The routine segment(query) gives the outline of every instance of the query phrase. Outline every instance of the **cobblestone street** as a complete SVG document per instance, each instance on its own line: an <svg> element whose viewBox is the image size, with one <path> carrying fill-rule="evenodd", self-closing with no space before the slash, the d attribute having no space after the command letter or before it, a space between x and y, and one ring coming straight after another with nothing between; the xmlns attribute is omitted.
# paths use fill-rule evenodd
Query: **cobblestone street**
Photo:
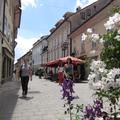
<svg viewBox="0 0 120 120"><path fill-rule="evenodd" d="M63 107L64 101L60 99L63 97L61 95L63 94L60 92L61 88L58 84L58 83L51 82L47 80L43 79L39 79L38 77L33 76L33 80L29 82L29 90L27 98L22 98L22 94L21 96L22 91L20 85L20 81L16 81L8 82L2 86L0 96L0 120L69 120L65 114L64 116L64 112L65 108ZM77 96L80 98L73 101L76 103L85 104L91 102L91 96L92 92L89 88L87 83L76 83L74 87L75 91L75 96Z"/></svg>

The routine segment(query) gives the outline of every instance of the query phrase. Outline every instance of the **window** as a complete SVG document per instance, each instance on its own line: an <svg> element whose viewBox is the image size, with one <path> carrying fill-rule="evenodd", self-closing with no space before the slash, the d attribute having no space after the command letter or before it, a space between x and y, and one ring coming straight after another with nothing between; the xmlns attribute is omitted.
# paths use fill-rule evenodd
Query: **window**
<svg viewBox="0 0 120 120"><path fill-rule="evenodd" d="M5 2L8 6L8 0L5 0Z"/></svg>
<svg viewBox="0 0 120 120"><path fill-rule="evenodd" d="M87 9L87 16L91 16L91 9Z"/></svg>
<svg viewBox="0 0 120 120"><path fill-rule="evenodd" d="M94 10L96 13L97 8L98 7L94 6Z"/></svg>
<svg viewBox="0 0 120 120"><path fill-rule="evenodd" d="M59 48L57 51L57 58L59 58Z"/></svg>
<svg viewBox="0 0 120 120"><path fill-rule="evenodd" d="M3 0L0 0L0 30L2 31L3 18Z"/></svg>
<svg viewBox="0 0 120 120"><path fill-rule="evenodd" d="M85 20L85 12L81 12L81 19Z"/></svg>
<svg viewBox="0 0 120 120"><path fill-rule="evenodd" d="M81 51L80 49L81 53L85 53L85 44L83 40L81 39L80 43L81 45Z"/></svg>
<svg viewBox="0 0 120 120"><path fill-rule="evenodd" d="M7 17L5 15L4 22L4 34L6 35L8 31L7 21Z"/></svg>
<svg viewBox="0 0 120 120"><path fill-rule="evenodd" d="M8 29L7 34L8 41L12 42L11 38L10 25L7 25Z"/></svg>

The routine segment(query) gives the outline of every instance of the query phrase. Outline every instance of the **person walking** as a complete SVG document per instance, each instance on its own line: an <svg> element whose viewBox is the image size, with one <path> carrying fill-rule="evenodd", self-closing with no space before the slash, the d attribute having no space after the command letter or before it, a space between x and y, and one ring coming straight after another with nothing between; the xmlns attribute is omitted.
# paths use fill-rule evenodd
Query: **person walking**
<svg viewBox="0 0 120 120"><path fill-rule="evenodd" d="M71 58L69 58L68 57L67 62L64 66L64 75L65 79L64 79L62 87L63 89L63 98L67 97L67 98L69 102L67 103L70 103L73 98L72 94L74 93L73 87L74 75L73 66Z"/></svg>
<svg viewBox="0 0 120 120"><path fill-rule="evenodd" d="M64 74L65 78L73 81L74 79L74 73L73 66L71 58L69 58L68 57L67 62L64 66Z"/></svg>
<svg viewBox="0 0 120 120"><path fill-rule="evenodd" d="M28 92L28 87L29 77L31 81L32 79L32 70L26 59L24 59L20 67L20 72L19 72L21 80L22 89L22 93L23 97L27 97L26 96Z"/></svg>

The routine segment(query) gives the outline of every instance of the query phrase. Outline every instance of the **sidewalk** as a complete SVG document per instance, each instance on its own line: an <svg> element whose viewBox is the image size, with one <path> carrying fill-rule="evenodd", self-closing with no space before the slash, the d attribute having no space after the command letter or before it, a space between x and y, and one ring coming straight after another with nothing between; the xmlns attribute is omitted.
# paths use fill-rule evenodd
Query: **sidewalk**
<svg viewBox="0 0 120 120"><path fill-rule="evenodd" d="M38 77L33 76L33 81L30 81L29 84L29 89L28 96L26 99L21 97L21 93L22 93L20 85L20 81L14 81L6 83L3 87L2 85L2 92L0 95L0 120L69 120L67 116L65 115L64 114L65 109L63 106L65 101L61 100L62 96L61 97L62 93L60 92L61 88L57 83L51 82L47 80L43 79L39 79ZM77 103L85 103L85 104L90 102L91 100L91 92L88 88L88 85L84 83L80 83L75 85L75 94L79 96L80 99L75 100L74 102Z"/></svg>

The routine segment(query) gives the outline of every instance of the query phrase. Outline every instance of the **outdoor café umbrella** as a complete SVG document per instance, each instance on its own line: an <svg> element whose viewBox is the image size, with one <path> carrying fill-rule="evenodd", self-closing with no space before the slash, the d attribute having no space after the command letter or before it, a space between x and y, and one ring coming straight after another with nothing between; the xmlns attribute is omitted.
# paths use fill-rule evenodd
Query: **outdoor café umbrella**
<svg viewBox="0 0 120 120"><path fill-rule="evenodd" d="M63 62L61 63L66 63L68 58L70 58L71 59L73 64L80 64L84 63L84 60L79 59L75 57L70 56L66 56L66 57L59 58L59 61Z"/></svg>
<svg viewBox="0 0 120 120"><path fill-rule="evenodd" d="M62 63L63 64L65 64L66 63L68 58L70 58L71 59L73 64L81 64L85 63L85 61L77 58L75 57L69 56L65 56L67 57L63 57L56 60L51 61L46 64L46 66L50 67L54 67L57 66Z"/></svg>

